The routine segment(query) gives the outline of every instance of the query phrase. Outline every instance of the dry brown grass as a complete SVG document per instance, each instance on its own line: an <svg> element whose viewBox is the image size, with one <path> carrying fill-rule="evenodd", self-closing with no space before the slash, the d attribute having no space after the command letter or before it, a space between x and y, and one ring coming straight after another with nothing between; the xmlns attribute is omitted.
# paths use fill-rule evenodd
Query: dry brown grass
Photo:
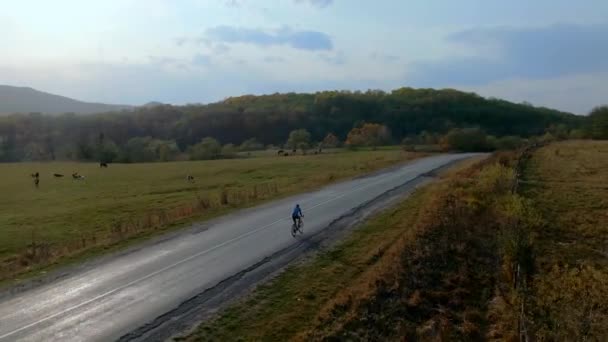
<svg viewBox="0 0 608 342"><path fill-rule="evenodd" d="M590 141L568 141L549 145L536 152L527 167L524 192L542 214L545 224L534 229L535 239L536 271L527 296L527 310L530 320L530 334L542 340L608 340L608 142Z"/></svg>
<svg viewBox="0 0 608 342"><path fill-rule="evenodd" d="M418 340L473 340L483 338L487 328L486 310L491 301L494 289L496 265L499 259L496 236L503 223L496 218L505 214L492 210L504 196L509 197L514 175L510 168L500 164L513 164L513 155L505 156L497 155L490 159L473 163L464 168L448 173L444 181L430 188L415 225L400 237L399 241L388 250L381 259L325 305L318 316L316 326L297 335L300 340L398 340L407 339Z"/></svg>
<svg viewBox="0 0 608 342"><path fill-rule="evenodd" d="M604 268L608 267L608 142L590 141L568 141L550 145L539 150L530 161L526 171L526 185L524 194L533 200L536 206L542 213L547 222L544 228L538 231L538 260L541 267L550 269L554 263L576 265L585 262Z"/></svg>

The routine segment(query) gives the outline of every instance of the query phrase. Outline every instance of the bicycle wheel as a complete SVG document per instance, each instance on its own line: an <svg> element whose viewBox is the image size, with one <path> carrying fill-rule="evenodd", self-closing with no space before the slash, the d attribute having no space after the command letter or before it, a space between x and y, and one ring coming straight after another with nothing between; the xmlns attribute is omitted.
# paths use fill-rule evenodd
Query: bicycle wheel
<svg viewBox="0 0 608 342"><path fill-rule="evenodd" d="M292 225L291 232L292 237L295 237L297 233L298 228L295 223Z"/></svg>

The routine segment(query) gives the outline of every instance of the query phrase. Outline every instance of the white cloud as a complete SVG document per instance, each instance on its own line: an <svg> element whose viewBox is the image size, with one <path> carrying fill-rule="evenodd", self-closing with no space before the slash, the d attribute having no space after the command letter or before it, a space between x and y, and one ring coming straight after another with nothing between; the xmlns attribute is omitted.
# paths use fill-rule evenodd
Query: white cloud
<svg viewBox="0 0 608 342"><path fill-rule="evenodd" d="M330 6L333 2L333 0L293 0L297 3L307 3L313 6L320 8L324 8Z"/></svg>

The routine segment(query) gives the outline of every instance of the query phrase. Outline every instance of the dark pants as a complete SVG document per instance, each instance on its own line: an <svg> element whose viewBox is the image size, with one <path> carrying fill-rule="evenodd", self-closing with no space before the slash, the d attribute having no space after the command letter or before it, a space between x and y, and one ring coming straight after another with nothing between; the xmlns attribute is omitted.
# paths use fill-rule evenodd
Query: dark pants
<svg viewBox="0 0 608 342"><path fill-rule="evenodd" d="M300 220L300 216L296 215L293 215L292 218L294 224L296 224L297 219L298 221Z"/></svg>

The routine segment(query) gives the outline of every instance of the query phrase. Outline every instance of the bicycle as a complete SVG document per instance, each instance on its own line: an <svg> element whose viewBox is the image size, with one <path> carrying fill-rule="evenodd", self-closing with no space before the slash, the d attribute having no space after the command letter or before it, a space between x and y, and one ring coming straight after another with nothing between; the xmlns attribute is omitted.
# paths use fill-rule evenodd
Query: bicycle
<svg viewBox="0 0 608 342"><path fill-rule="evenodd" d="M301 234L303 234L303 222L302 217L299 217L296 222L292 224L291 233L291 235L295 238L298 232Z"/></svg>

